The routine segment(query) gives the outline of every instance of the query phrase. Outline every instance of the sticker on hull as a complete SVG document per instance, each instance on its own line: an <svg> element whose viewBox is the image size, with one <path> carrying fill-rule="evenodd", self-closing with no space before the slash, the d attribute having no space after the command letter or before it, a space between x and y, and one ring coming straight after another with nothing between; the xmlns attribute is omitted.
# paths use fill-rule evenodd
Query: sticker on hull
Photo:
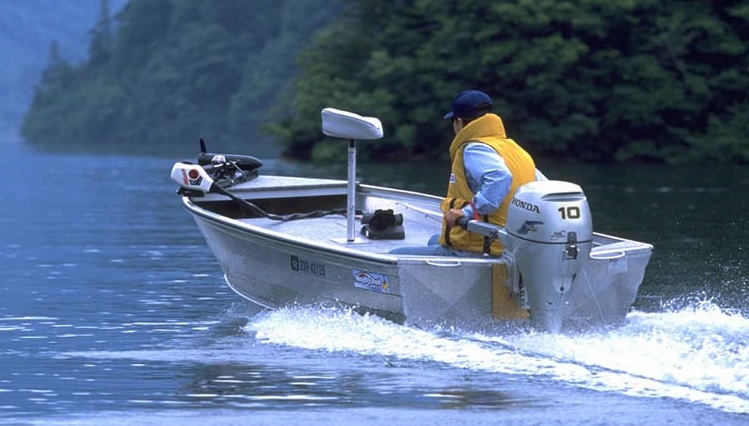
<svg viewBox="0 0 749 426"><path fill-rule="evenodd" d="M383 293L390 293L391 289L388 276L386 275L360 270L352 269L354 286L363 289Z"/></svg>

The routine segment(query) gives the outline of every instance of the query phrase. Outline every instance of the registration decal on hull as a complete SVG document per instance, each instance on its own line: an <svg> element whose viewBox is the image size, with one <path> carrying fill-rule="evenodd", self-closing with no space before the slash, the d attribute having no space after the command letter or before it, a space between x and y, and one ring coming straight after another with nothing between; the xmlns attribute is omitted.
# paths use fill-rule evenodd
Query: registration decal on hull
<svg viewBox="0 0 749 426"><path fill-rule="evenodd" d="M354 286L362 289L384 293L390 293L390 288L389 277L386 275L355 269L352 270L353 276Z"/></svg>
<svg viewBox="0 0 749 426"><path fill-rule="evenodd" d="M326 276L325 265L324 263L317 261L300 258L294 255L291 255L290 260L290 266L293 271L298 272L321 276Z"/></svg>

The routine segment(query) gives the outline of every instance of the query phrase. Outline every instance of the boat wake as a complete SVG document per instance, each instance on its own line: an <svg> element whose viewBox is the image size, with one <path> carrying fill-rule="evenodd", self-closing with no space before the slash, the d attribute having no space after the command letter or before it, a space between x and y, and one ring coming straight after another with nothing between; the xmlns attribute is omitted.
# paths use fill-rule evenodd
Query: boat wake
<svg viewBox="0 0 749 426"><path fill-rule="evenodd" d="M737 314L726 313L713 303L705 302L675 311L656 313L633 312L621 328L609 331L562 335L532 332L493 334L447 329L424 330L397 325L374 316L360 315L348 311L305 308L290 308L264 313L252 318L246 327L260 342L319 351L344 352L406 360L441 363L457 368L501 374L530 376L559 382L593 390L642 397L673 398L706 405L726 412L749 413L749 319Z"/></svg>

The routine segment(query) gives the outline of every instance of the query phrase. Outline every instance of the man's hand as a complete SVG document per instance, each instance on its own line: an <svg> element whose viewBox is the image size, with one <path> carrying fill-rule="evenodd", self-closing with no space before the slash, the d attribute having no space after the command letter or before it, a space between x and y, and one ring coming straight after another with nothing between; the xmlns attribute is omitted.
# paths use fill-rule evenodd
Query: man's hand
<svg viewBox="0 0 749 426"><path fill-rule="evenodd" d="M456 221L460 218L464 217L464 212L460 209L450 209L446 214L445 212L444 218L447 224L451 227L457 226L456 225Z"/></svg>

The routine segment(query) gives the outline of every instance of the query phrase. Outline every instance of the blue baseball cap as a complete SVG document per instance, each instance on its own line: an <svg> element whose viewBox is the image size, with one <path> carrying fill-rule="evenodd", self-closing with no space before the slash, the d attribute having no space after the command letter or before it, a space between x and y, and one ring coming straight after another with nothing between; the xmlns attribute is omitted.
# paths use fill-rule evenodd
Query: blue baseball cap
<svg viewBox="0 0 749 426"><path fill-rule="evenodd" d="M491 98L484 92L477 90L466 90L458 94L453 101L451 111L444 115L443 119L464 118L472 119L483 115L488 112L492 111L493 105Z"/></svg>

